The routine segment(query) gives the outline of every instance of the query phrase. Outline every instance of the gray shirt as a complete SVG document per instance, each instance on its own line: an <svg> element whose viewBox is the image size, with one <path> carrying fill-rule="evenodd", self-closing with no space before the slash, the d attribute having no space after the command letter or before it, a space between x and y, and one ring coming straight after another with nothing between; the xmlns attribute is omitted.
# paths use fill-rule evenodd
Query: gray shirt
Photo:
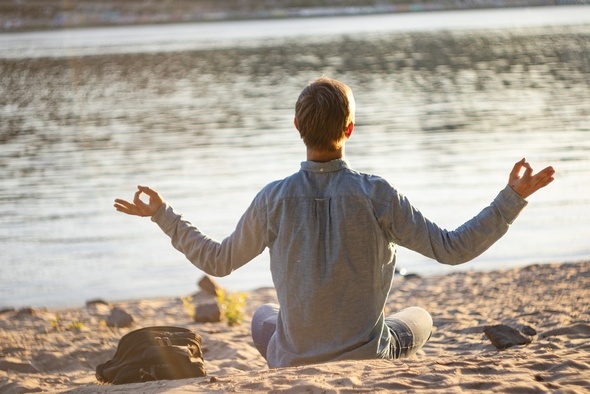
<svg viewBox="0 0 590 394"><path fill-rule="evenodd" d="M277 329L268 346L267 360L270 367L290 366L346 359L391 358L390 333L384 323L384 307L392 282L395 264L395 245L403 246L445 264L458 264L469 261L482 253L501 237L527 203L508 186L500 192L493 202L472 219L453 231L444 230L426 218L400 193L383 178L354 171L345 160L334 160L326 163L303 161L300 171L284 179L269 184L261 190L243 215L232 234L220 242L208 237L165 203L152 218L171 239L173 246L184 254L197 267L210 275L225 276L260 254L265 248L269 247L271 271L280 306Z"/></svg>

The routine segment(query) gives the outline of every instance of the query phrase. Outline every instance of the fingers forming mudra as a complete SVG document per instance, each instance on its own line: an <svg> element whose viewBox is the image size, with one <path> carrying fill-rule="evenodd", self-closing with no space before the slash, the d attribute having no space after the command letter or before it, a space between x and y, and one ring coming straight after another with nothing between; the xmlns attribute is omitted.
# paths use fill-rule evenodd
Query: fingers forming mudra
<svg viewBox="0 0 590 394"><path fill-rule="evenodd" d="M153 216L164 202L163 198L154 190L144 186L138 186L138 190L134 195L133 201L131 202L121 199L115 199L114 207L117 211L132 215L145 217L149 216ZM142 194L146 194L149 198L149 203L146 203L140 199Z"/></svg>
<svg viewBox="0 0 590 394"><path fill-rule="evenodd" d="M541 188L545 187L554 180L555 170L550 166L545 168L536 174L533 173L533 169L529 163L524 158L515 164L509 176L509 184L521 197L526 198ZM522 171L524 167L524 174Z"/></svg>

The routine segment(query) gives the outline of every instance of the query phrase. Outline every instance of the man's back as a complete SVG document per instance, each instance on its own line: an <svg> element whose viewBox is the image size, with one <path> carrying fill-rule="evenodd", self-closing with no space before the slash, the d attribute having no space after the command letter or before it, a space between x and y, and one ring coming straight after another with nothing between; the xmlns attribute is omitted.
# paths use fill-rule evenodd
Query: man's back
<svg viewBox="0 0 590 394"><path fill-rule="evenodd" d="M344 161L336 160L326 163L304 162L301 171L264 189L260 195L267 212L267 234L271 259L271 271L281 307L276 335L269 345L267 356L270 366L298 365L345 358L390 358L389 333L383 323L383 308L390 288L394 270L392 246L378 223L385 220L391 206L392 190L382 179L358 173L349 169Z"/></svg>

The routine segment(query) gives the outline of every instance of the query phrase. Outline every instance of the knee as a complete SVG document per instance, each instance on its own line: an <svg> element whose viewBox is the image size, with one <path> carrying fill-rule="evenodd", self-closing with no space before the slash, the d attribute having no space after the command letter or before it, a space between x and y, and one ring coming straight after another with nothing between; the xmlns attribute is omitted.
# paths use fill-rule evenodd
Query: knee
<svg viewBox="0 0 590 394"><path fill-rule="evenodd" d="M420 326L427 327L429 327L431 331L433 326L433 321L432 317L429 312L422 308L413 306L413 307L406 308L412 316L413 316L416 321L420 323Z"/></svg>
<svg viewBox="0 0 590 394"><path fill-rule="evenodd" d="M278 317L279 306L275 304L270 303L264 304L257 308L252 317L251 326L252 335L255 336L257 332L260 332L264 323L270 320L276 320L277 315Z"/></svg>
<svg viewBox="0 0 590 394"><path fill-rule="evenodd" d="M268 303L262 305L256 309L252 317L252 324L261 323L267 319L275 315L278 315L279 307L278 305L272 303Z"/></svg>
<svg viewBox="0 0 590 394"><path fill-rule="evenodd" d="M386 324L390 319L395 320L399 320L409 327L418 343L425 343L430 338L433 327L433 320L429 312L420 307L408 307L386 318Z"/></svg>
<svg viewBox="0 0 590 394"><path fill-rule="evenodd" d="M252 317L251 330L252 339L255 346L262 356L266 359L266 355L268 344L274 334L276 327L279 308L277 304L264 304L257 309Z"/></svg>

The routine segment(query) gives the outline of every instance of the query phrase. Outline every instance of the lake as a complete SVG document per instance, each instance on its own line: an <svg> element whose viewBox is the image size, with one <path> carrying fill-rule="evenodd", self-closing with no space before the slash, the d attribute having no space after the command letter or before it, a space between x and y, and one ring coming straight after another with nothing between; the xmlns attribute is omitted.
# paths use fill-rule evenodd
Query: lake
<svg viewBox="0 0 590 394"><path fill-rule="evenodd" d="M514 163L525 156L537 170L552 164L558 172L552 185L529 198L530 202L504 238L474 261L458 267L446 267L400 247L397 266L422 276L468 269L487 270L557 261L575 261L590 258L590 50L590 5L497 10L125 27L0 34L0 308L28 306L64 307L83 304L87 299L100 298L112 301L142 297L181 296L194 292L202 274L172 248L167 237L149 219L121 215L111 206L115 197L131 198L138 183L154 187L182 214L216 239L228 235L261 186L297 171L306 152L292 124L295 99L307 83L323 74L338 78L353 88L357 104L356 131L347 146L347 157L354 169L384 176L440 227L455 228L487 206L503 186ZM229 290L248 290L271 285L267 252L219 282Z"/></svg>

